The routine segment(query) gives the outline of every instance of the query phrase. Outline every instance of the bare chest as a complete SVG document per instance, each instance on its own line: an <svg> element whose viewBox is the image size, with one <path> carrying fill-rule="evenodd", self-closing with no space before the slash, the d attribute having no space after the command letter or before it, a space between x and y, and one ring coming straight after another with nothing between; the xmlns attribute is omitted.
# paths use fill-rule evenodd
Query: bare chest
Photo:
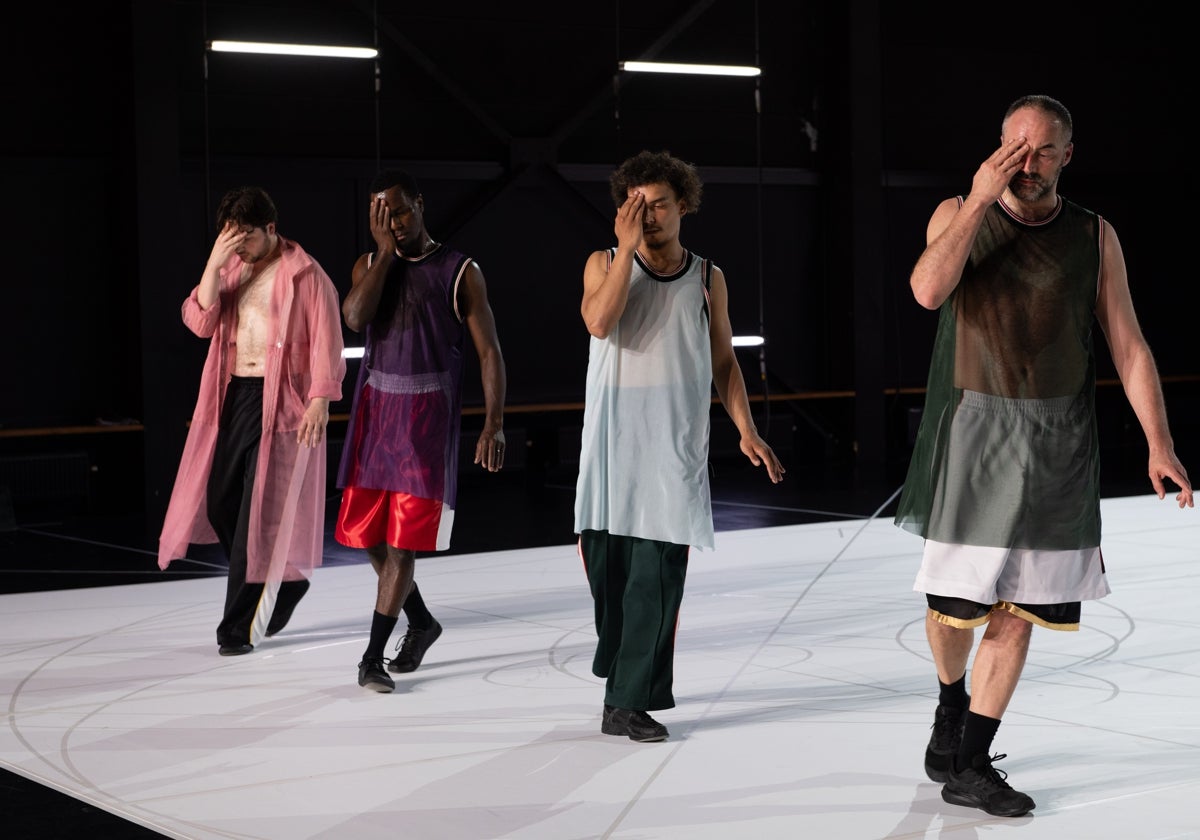
<svg viewBox="0 0 1200 840"><path fill-rule="evenodd" d="M243 281L238 294L238 317L236 362L233 373L239 376L264 376L267 350L272 340L272 323L271 302L278 266L277 261L261 270L258 274Z"/></svg>

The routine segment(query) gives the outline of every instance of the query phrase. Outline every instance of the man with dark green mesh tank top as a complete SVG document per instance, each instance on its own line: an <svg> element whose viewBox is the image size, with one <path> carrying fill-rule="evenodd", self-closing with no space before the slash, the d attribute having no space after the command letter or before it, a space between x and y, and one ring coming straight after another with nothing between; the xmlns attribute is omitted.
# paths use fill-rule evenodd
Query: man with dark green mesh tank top
<svg viewBox="0 0 1200 840"><path fill-rule="evenodd" d="M1160 499L1166 496L1165 478L1177 484L1179 507L1193 507L1192 486L1174 450L1156 365L1136 319L1120 244L1110 222L1057 194L1059 176L1073 156L1071 115L1060 101L1033 94L1016 100L1003 116L1000 147L977 169L969 195L941 201L927 225L927 245L909 280L916 300L926 308L940 310L923 417L895 523L925 538L923 558L914 589L927 594L926 631L939 679L939 700L924 766L930 779L944 783L942 799L999 816L1023 816L1036 806L1031 797L1010 787L990 748L1024 665L1034 624L1057 630L1078 630L1082 601L1103 598L1109 591L1100 549L1099 458L1094 398L1096 379L1092 324L1102 327L1115 367L1148 442L1150 483ZM966 669L974 643L974 628L987 625L973 663L970 696L966 689Z"/></svg>

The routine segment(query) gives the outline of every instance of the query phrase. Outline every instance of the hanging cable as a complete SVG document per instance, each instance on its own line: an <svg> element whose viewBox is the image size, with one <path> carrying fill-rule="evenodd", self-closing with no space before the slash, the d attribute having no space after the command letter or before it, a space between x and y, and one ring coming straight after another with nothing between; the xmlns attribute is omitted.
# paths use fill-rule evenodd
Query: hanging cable
<svg viewBox="0 0 1200 840"><path fill-rule="evenodd" d="M763 438L768 441L771 413L766 358L767 336L765 325L764 240L762 127L762 115L761 74L755 78L754 102L755 114L755 150L757 177L756 181L758 310L759 332L763 342L759 345L759 368L763 399ZM761 68L760 45L759 1L755 0L754 7L754 65Z"/></svg>
<svg viewBox="0 0 1200 840"><path fill-rule="evenodd" d="M378 1L373 2L373 17L374 39L373 45L376 51L374 62L374 117L375 139L375 172L381 171L381 109L380 105L381 87L381 70L379 44Z"/></svg>
<svg viewBox="0 0 1200 840"><path fill-rule="evenodd" d="M203 138L204 146L203 156L204 188L205 228L210 233L205 240L211 242L216 233L210 227L213 223L211 217L211 168L209 96L208 47L207 22L207 0L202 5L202 37L203 41L202 62Z"/></svg>
<svg viewBox="0 0 1200 840"><path fill-rule="evenodd" d="M621 61L620 42L620 0L614 0L615 14L614 39L614 72L612 82L613 87L614 107L613 113L615 140L614 160L621 161L621 126L620 103L620 65Z"/></svg>

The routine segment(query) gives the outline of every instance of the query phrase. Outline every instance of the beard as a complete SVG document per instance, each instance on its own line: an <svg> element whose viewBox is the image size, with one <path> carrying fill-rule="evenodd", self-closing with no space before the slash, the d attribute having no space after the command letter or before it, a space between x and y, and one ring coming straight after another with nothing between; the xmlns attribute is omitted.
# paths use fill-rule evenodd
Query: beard
<svg viewBox="0 0 1200 840"><path fill-rule="evenodd" d="M271 236L263 236L260 241L257 236L252 241L243 244L243 248L236 252L239 258L246 264L254 265L270 257L277 243L273 241Z"/></svg>
<svg viewBox="0 0 1200 840"><path fill-rule="evenodd" d="M258 251L252 252L239 252L238 256L244 263L253 265L264 259L268 254L268 250L259 249Z"/></svg>
<svg viewBox="0 0 1200 840"><path fill-rule="evenodd" d="M1036 203L1045 197L1054 187L1058 180L1061 170L1060 166L1048 180L1038 175L1019 173L1010 180L1009 189L1019 200L1029 203Z"/></svg>

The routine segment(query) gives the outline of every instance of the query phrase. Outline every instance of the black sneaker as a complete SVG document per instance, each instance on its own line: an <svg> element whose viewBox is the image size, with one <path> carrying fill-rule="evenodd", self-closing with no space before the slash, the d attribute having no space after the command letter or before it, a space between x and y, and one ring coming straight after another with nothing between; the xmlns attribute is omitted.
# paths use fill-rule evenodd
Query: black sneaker
<svg viewBox="0 0 1200 840"><path fill-rule="evenodd" d="M235 643L231 644L219 645L219 654L222 656L235 656L247 654L253 651L253 645L246 643L239 644Z"/></svg>
<svg viewBox="0 0 1200 840"><path fill-rule="evenodd" d="M635 742L653 742L666 740L668 736L667 728L656 721L644 711L628 710L605 705L602 717L602 733L609 735L626 736Z"/></svg>
<svg viewBox="0 0 1200 840"><path fill-rule="evenodd" d="M1006 754L997 754L989 758L985 755L977 756L973 761L972 766L959 771L950 770L948 779L942 790L942 797L945 802L980 809L994 816L1007 817L1017 817L1025 815L1036 807L1031 797L1012 788L1006 781L1007 774L994 768L993 763L1005 758Z"/></svg>
<svg viewBox="0 0 1200 840"><path fill-rule="evenodd" d="M410 627L397 645L398 655L391 660L388 669L398 673L408 673L416 670L420 665L427 650L440 637L443 627L435 618L429 628L423 630Z"/></svg>
<svg viewBox="0 0 1200 840"><path fill-rule="evenodd" d="M363 659L359 664L358 681L359 685L381 693L391 693L394 689L394 682L385 670L383 657L376 657Z"/></svg>
<svg viewBox="0 0 1200 840"><path fill-rule="evenodd" d="M932 732L925 754L924 768L929 779L935 782L943 783L947 781L952 762L961 742L967 707L960 708L940 705L936 708Z"/></svg>

